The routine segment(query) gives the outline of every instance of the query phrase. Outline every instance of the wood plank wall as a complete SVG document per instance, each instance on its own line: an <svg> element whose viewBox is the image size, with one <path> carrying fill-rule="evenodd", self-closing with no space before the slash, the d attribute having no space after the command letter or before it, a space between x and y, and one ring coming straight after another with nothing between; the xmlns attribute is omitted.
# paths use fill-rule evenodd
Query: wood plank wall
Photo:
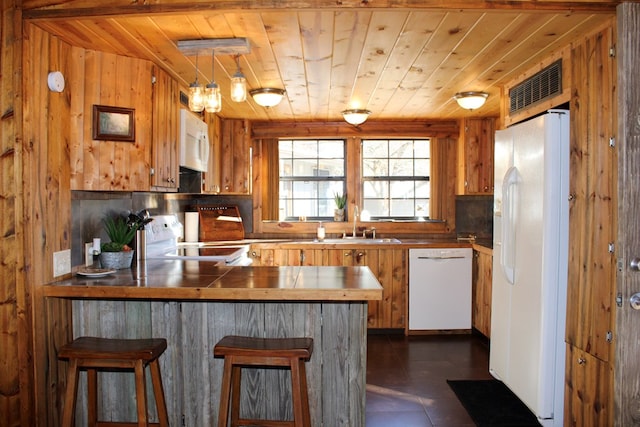
<svg viewBox="0 0 640 427"><path fill-rule="evenodd" d="M0 213L0 284L0 351L2 359L0 366L0 412L3 425L10 427L21 425L21 418L25 420L31 408L28 393L32 386L29 382L29 378L19 374L28 372L29 367L27 361L20 355L27 354L30 330L26 316L30 312L25 305L29 299L19 272L22 268L22 259L17 255L24 252L22 235L23 225L19 214L23 200L20 187L21 162L20 125L22 112L20 107L21 97L20 73L14 71L19 69L21 45L21 12L15 9L15 0L3 0L0 12L0 82Z"/></svg>

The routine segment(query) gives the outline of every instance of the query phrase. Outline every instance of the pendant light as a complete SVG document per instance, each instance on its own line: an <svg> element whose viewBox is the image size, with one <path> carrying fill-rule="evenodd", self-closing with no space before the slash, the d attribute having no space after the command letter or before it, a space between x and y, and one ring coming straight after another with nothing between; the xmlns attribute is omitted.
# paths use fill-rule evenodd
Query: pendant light
<svg viewBox="0 0 640 427"><path fill-rule="evenodd" d="M211 82L206 85L205 92L205 96L204 107L207 113L216 113L221 111L221 95L219 87L216 83L214 77L214 63L215 55L214 57L215 50L212 50L212 65Z"/></svg>
<svg viewBox="0 0 640 427"><path fill-rule="evenodd" d="M204 108L204 92L203 87L198 81L198 56L196 53L195 66L195 81L189 85L189 110L196 112L201 112Z"/></svg>
<svg viewBox="0 0 640 427"><path fill-rule="evenodd" d="M231 99L235 102L245 102L247 93L246 88L246 79L240 68L239 59L240 55L236 55L235 59L236 61L237 69L236 73L232 76L231 81Z"/></svg>

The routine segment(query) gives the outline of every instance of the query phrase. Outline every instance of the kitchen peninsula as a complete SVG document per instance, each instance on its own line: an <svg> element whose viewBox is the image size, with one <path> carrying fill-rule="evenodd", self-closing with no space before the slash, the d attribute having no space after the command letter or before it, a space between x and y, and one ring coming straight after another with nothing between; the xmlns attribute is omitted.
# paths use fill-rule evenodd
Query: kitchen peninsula
<svg viewBox="0 0 640 427"><path fill-rule="evenodd" d="M226 334L277 337L307 336L314 339L313 355L307 366L311 417L315 425L364 426L366 373L366 341L367 301L381 299L383 289L368 267L228 267L209 262L182 260L147 260L134 267L101 277L75 277L44 286L44 296L49 300L60 298L73 300L73 336L90 335L120 338L165 337L169 347L160 360L171 425L213 425L217 416L223 361L212 356L213 345ZM250 408L251 416L271 418L291 417L289 372L266 370L246 370L242 408ZM132 398L133 386L131 379L120 373L104 373L101 378L100 414L105 419L135 418L135 403ZM84 418L85 399L84 384L81 378L78 409ZM55 363L55 354L51 354L51 363Z"/></svg>

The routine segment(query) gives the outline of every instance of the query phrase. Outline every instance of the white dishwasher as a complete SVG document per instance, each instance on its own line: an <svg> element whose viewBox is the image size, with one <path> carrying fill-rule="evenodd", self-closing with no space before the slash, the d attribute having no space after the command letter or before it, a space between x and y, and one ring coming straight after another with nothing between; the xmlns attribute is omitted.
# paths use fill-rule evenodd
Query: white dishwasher
<svg viewBox="0 0 640 427"><path fill-rule="evenodd" d="M472 248L421 248L409 250L409 330L417 331L422 330L448 330L471 329L472 267Z"/></svg>

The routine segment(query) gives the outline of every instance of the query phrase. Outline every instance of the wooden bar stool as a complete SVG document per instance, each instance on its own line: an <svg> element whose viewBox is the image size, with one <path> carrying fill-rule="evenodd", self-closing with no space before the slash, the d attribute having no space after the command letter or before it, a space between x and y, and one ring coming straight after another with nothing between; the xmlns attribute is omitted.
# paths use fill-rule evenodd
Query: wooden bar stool
<svg viewBox="0 0 640 427"><path fill-rule="evenodd" d="M111 339L91 337L80 337L60 348L58 355L59 359L69 359L70 364L68 374L62 422L62 427L73 427L79 373L80 369L87 369L88 409L88 426L116 424L120 426L154 426L169 427L168 416L164 395L158 359L168 346L164 338L146 339ZM97 369L133 369L135 374L137 409L137 423L121 423L97 422ZM148 420L145 373L145 368L149 364L159 422L150 424Z"/></svg>
<svg viewBox="0 0 640 427"><path fill-rule="evenodd" d="M217 343L214 348L214 357L224 357L224 365L218 421L218 427L226 427L228 421L230 400L231 402L231 426L236 427L240 425L263 426L283 426L310 427L310 419L305 365L305 361L310 359L313 347L313 338L256 338L237 336L226 336ZM291 371L293 409L294 421L245 419L240 418L240 400L241 370L242 366L267 367L288 367Z"/></svg>

